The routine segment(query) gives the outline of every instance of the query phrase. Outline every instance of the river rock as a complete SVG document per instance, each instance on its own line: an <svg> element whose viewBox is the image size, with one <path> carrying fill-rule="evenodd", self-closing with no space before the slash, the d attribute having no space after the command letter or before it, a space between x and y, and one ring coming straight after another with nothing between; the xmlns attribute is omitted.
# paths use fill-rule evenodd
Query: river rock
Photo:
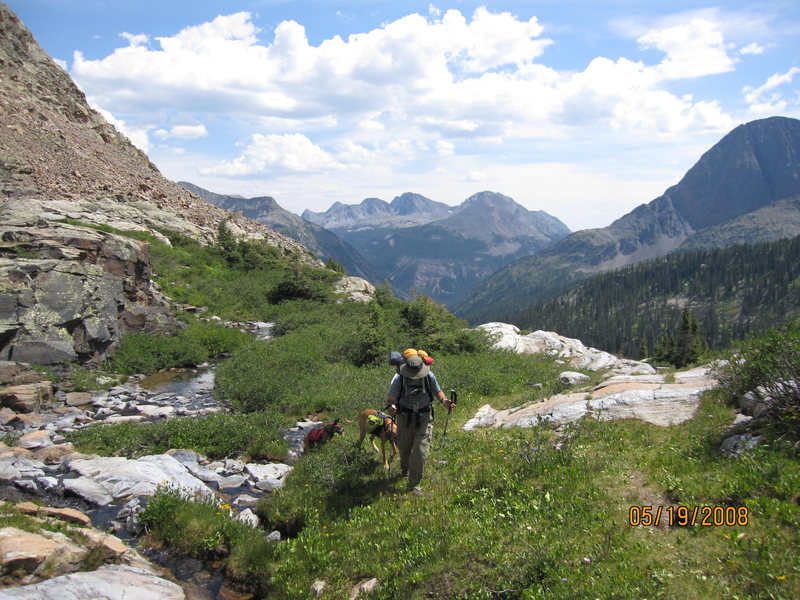
<svg viewBox="0 0 800 600"><path fill-rule="evenodd" d="M20 447L33 450L40 448L44 448L53 445L50 435L47 431L42 430L22 435L19 439L18 444Z"/></svg>
<svg viewBox="0 0 800 600"><path fill-rule="evenodd" d="M68 574L35 584L4 590L4 598L11 600L85 600L89 598L93 600L185 600L186 596L180 586L164 579L147 570L121 565L106 565L94 571Z"/></svg>
<svg viewBox="0 0 800 600"><path fill-rule="evenodd" d="M65 401L67 405L73 407L86 405L92 402L92 395L88 393L84 392L70 392L66 394Z"/></svg>
<svg viewBox="0 0 800 600"><path fill-rule="evenodd" d="M279 480L292 470L291 466L286 464L280 463L258 464L249 462L246 466L246 470L256 482L267 480Z"/></svg>
<svg viewBox="0 0 800 600"><path fill-rule="evenodd" d="M46 464L59 464L63 458L75 452L74 447L72 443L63 443L41 448L36 450L33 455L35 459Z"/></svg>
<svg viewBox="0 0 800 600"><path fill-rule="evenodd" d="M240 475L232 475L220 479L217 483L219 490L231 489L241 487L247 481L247 477Z"/></svg>
<svg viewBox="0 0 800 600"><path fill-rule="evenodd" d="M52 383L48 381L41 381L39 382L8 386L0 389L0 404L19 412L31 413L37 410L44 404L51 400L53 394Z"/></svg>
<svg viewBox="0 0 800 600"><path fill-rule="evenodd" d="M6 425L12 421L17 418L17 413L9 408L7 407L2 407L0 410L0 425Z"/></svg>
<svg viewBox="0 0 800 600"><path fill-rule="evenodd" d="M170 416L175 412L175 408L171 406L166 406L148 405L139 405L135 408L143 415L149 418L166 418Z"/></svg>
<svg viewBox="0 0 800 600"><path fill-rule="evenodd" d="M117 499L129 496L146 495L153 495L160 486L169 485L181 489L190 494L213 495L212 491L203 482L191 475L185 466L169 454L145 456L135 460L118 457L109 457L70 461L69 465L70 469L97 484L111 497Z"/></svg>
<svg viewBox="0 0 800 600"><path fill-rule="evenodd" d="M11 458L0 458L0 481L13 482L21 477L20 471L15 467L16 457Z"/></svg>
<svg viewBox="0 0 800 600"><path fill-rule="evenodd" d="M114 498L105 488L88 477L81 477L73 479L65 479L63 482L65 490L68 491L89 502L96 505L103 506L110 504Z"/></svg>

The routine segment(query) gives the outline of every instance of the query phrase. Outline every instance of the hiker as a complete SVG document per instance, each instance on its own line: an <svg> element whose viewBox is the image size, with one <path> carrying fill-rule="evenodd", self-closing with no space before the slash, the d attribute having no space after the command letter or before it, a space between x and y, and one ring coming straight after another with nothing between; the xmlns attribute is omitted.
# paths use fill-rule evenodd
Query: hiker
<svg viewBox="0 0 800 600"><path fill-rule="evenodd" d="M406 351L405 362L401 365L391 381L386 409L392 414L396 412L398 428L398 443L400 454L402 476L408 475L408 489L417 496L422 494L419 484L423 474L424 465L429 453L433 429L433 400L435 396L449 412L455 405L441 389L434 374L418 354Z"/></svg>

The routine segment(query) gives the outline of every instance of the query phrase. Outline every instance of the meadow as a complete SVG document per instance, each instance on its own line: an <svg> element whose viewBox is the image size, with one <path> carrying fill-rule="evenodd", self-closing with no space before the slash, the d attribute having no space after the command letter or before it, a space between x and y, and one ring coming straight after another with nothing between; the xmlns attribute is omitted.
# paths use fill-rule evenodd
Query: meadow
<svg viewBox="0 0 800 600"><path fill-rule="evenodd" d="M314 581L325 581L324 598L344 598L364 579L378 578L372 598L520 598L741 598L788 599L800 597L800 452L791 431L793 403L773 421L789 427L764 428L761 444L738 457L720 454L719 445L734 418L731 397L742 378L759 381L754 374L731 371L727 387L706 394L694 419L666 429L636 421L604 422L586 419L568 427L463 431L461 426L485 403L498 409L543 398L561 390L557 375L565 366L548 357L525 357L489 349L489 341L425 297L402 303L382 289L371 304L338 303L327 290L330 274L283 264L267 253L235 248L240 258L184 242L153 249L155 271L165 292L178 300L209 308L209 314L274 322L278 337L267 342L236 340L218 343L227 356L218 367L216 393L233 411L211 418L91 429L72 438L79 448L109 454L139 455L180 445L216 457L227 455L280 459L282 430L297 417L353 419L364 408L382 408L393 369L386 364L388 351L422 347L435 357L433 369L445 389L457 389L460 401L444 428L447 412L437 411L433 446L420 497L407 494L396 461L387 474L370 448L356 449L357 429L347 425L345 435L297 460L284 488L263 499L257 507L263 529L239 524L226 504L186 498L166 486L141 515L149 533L141 542L224 564L228 579L262 598L307 598ZM153 335L124 345L112 364L136 364L133 357L174 342ZM181 346L195 350L226 334L211 332ZM709 523L689 519L695 508L708 507ZM280 530L282 542L267 542L266 533ZM187 333L207 325L189 320Z"/></svg>

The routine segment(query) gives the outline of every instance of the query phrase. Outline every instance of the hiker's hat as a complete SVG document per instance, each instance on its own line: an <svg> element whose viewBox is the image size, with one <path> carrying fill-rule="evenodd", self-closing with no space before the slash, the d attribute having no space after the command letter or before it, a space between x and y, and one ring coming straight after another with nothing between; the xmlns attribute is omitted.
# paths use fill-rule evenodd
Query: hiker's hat
<svg viewBox="0 0 800 600"><path fill-rule="evenodd" d="M430 372L430 367L426 365L421 357L415 355L409 357L404 365L400 367L400 374L410 379L420 379L426 377Z"/></svg>

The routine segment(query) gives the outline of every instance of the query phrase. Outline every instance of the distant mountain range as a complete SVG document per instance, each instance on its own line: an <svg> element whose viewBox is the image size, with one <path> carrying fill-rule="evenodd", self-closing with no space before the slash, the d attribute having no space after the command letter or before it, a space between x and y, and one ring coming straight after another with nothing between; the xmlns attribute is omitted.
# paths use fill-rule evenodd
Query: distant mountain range
<svg viewBox="0 0 800 600"><path fill-rule="evenodd" d="M510 198L498 193L485 191L474 195L457 207L449 207L415 194L404 194L393 200L391 204L371 202L367 206L406 208L403 214L395 213L368 221L348 221L343 217L348 213L343 205L330 209L339 216L340 226L332 230L352 245L378 269L391 284L396 295L404 299L415 293L427 295L438 302L449 305L465 297L475 285L509 262L547 247L571 232L561 221L542 211L530 211ZM413 219L424 224L407 225ZM444 218L431 218L444 213Z"/></svg>
<svg viewBox="0 0 800 600"><path fill-rule="evenodd" d="M735 128L701 157L679 182L650 203L641 205L606 228L585 230L571 234L550 247L508 265L478 285L469 297L451 308L459 315L473 322L492 320L494 315L519 312L534 301L553 296L589 275L661 256L680 248L721 247L738 243L770 240L800 234L800 216L797 197L800 193L800 121L783 117L773 117L748 123Z"/></svg>
<svg viewBox="0 0 800 600"><path fill-rule="evenodd" d="M357 205L348 205L338 202L334 203L328 210L322 213L316 213L306 209L301 216L306 220L331 230L359 230L386 227L400 228L423 224L446 217L452 212L453 208L443 203L434 201L415 193L407 192L395 198L390 203L377 198L367 198Z"/></svg>
<svg viewBox="0 0 800 600"><path fill-rule="evenodd" d="M475 285L509 262L542 249L569 234L569 230L561 221L542 211L530 211L505 195L487 191L473 195L460 205L452 207L408 191L389 202L376 198L367 198L357 205L336 203L323 213L304 212L302 218L282 208L269 196L250 198L214 193L187 182L180 182L181 186L216 206L263 224L301 243L323 259L333 258L344 265L349 274L359 276L378 284L389 282L398 298L407 298L415 293L428 295L438 302L449 304L465 297Z"/></svg>
<svg viewBox="0 0 800 600"><path fill-rule="evenodd" d="M331 258L341 263L349 274L375 282L381 282L381 274L373 267L349 244L327 229L310 222L279 206L275 199L269 196L246 198L235 195L227 195L211 192L189 182L181 181L179 185L210 203L232 213L239 213L246 218L265 225L277 232L299 242L323 260Z"/></svg>

